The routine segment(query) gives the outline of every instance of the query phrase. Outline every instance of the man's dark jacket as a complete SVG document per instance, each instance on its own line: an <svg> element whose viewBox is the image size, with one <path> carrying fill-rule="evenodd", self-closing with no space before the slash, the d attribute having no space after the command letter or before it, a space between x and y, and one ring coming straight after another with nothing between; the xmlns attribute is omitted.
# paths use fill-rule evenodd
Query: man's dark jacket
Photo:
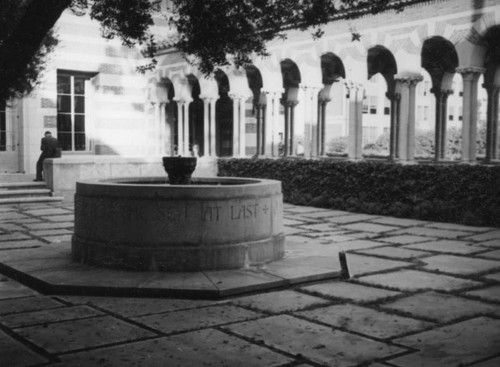
<svg viewBox="0 0 500 367"><path fill-rule="evenodd" d="M58 152L58 140L52 136L48 136L41 139L41 148L42 152L40 158L54 158L57 156Z"/></svg>

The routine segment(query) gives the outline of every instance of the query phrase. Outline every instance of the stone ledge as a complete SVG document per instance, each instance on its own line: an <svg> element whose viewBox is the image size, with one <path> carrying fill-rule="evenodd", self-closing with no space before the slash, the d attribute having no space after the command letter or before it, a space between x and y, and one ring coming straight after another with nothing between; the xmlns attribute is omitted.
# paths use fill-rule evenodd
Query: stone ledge
<svg viewBox="0 0 500 367"><path fill-rule="evenodd" d="M172 297L198 299L218 299L230 296L274 289L284 288L288 286L322 280L339 278L341 273L338 258L322 256L308 256L284 259L261 266L235 270L188 272L137 272L99 268L94 266L78 264L71 261L70 243L45 245L37 248L10 250L4 251L0 265L0 272L40 292L47 294L101 296L156 297Z"/></svg>

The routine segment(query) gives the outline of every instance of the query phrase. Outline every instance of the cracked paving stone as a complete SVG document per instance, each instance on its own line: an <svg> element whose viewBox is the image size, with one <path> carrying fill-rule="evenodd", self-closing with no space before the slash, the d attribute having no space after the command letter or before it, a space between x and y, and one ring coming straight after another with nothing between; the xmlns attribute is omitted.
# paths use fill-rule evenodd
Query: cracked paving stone
<svg viewBox="0 0 500 367"><path fill-rule="evenodd" d="M459 290L465 288L479 286L484 284L476 281L462 279L450 276L408 269L402 269L404 270L388 273L371 275L358 278L357 281L400 290L413 291L423 289L429 289L446 291Z"/></svg>
<svg viewBox="0 0 500 367"><path fill-rule="evenodd" d="M287 315L280 315L226 326L224 328L238 334L251 338L282 351L303 357L315 363L336 367L353 366L377 359L388 357L404 351L404 348L380 342L350 333L334 329L329 326L325 326Z"/></svg>
<svg viewBox="0 0 500 367"><path fill-rule="evenodd" d="M100 346L114 343L130 341L156 336L157 334L128 323L110 316L103 316L84 319L71 320L48 324L20 328L14 329L17 333L35 344L51 353L62 353Z"/></svg>
<svg viewBox="0 0 500 367"><path fill-rule="evenodd" d="M273 313L277 313L289 311L296 311L307 307L330 303L331 301L293 291L286 290L284 291L259 294L238 298L234 300L236 304L259 310L266 311Z"/></svg>
<svg viewBox="0 0 500 367"><path fill-rule="evenodd" d="M261 316L261 314L238 307L229 305L221 305L187 310L176 311L146 316L131 318L137 322L146 325L151 328L158 330L164 333L169 333L185 331L202 328L206 328L219 325L256 318Z"/></svg>
<svg viewBox="0 0 500 367"><path fill-rule="evenodd" d="M323 296L338 298L358 302L371 302L386 298L400 295L400 292L393 291L346 282L328 282L330 283L325 283L313 285L301 288L302 290L319 294Z"/></svg>
<svg viewBox="0 0 500 367"><path fill-rule="evenodd" d="M422 321L378 311L365 307L353 305L332 305L334 306L323 307L312 310L299 312L295 314L304 317L346 330L362 334L376 338L384 339L391 338L411 332L415 332L430 327L433 323Z"/></svg>
<svg viewBox="0 0 500 367"><path fill-rule="evenodd" d="M256 345L214 329L209 329L185 333L178 335L113 347L61 356L61 367L93 367L97 366L110 367L142 366L147 367L244 367L281 366L293 362L290 358L261 346Z"/></svg>
<svg viewBox="0 0 500 367"><path fill-rule="evenodd" d="M406 367L426 367L431 366L448 367L464 365L490 357L498 355L500 342L500 320L484 317L479 317L416 334L394 340L395 343L401 344L418 350L417 352L390 360L389 362L397 366Z"/></svg>
<svg viewBox="0 0 500 367"><path fill-rule="evenodd" d="M448 322L465 317L470 317L487 313L500 314L498 307L473 300L462 298L452 295L433 292L425 292L425 293L413 295L380 305L383 309L393 310L403 312L411 315L415 317L428 318L438 322Z"/></svg>

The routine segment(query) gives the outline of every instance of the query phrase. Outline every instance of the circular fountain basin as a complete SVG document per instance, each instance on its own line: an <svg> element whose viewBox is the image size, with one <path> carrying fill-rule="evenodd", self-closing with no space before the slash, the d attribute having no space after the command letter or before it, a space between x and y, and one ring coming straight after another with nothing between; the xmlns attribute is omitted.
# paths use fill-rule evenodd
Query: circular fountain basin
<svg viewBox="0 0 500 367"><path fill-rule="evenodd" d="M121 178L93 181L77 182L75 198L75 229L72 241L72 256L74 261L106 267L145 271L191 271L235 269L282 259L284 254L283 213L281 182L272 180L237 178L197 178L193 185L168 185L164 177L147 177L143 178Z"/></svg>

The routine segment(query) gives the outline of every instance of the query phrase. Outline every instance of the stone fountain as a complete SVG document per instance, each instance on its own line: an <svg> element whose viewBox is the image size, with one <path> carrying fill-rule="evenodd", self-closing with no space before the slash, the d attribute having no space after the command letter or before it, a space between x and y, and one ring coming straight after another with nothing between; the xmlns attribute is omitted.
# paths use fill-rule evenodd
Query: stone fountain
<svg viewBox="0 0 500 367"><path fill-rule="evenodd" d="M154 177L121 178L81 182L77 183L75 198L75 230L72 240L72 259L77 262L105 267L141 271L188 272L211 270L237 269L266 263L282 259L284 254L283 211L281 185L279 181L258 179L221 177L213 178L196 178L195 183L189 184L189 179L196 165L196 158L166 157L162 160L170 178Z"/></svg>

